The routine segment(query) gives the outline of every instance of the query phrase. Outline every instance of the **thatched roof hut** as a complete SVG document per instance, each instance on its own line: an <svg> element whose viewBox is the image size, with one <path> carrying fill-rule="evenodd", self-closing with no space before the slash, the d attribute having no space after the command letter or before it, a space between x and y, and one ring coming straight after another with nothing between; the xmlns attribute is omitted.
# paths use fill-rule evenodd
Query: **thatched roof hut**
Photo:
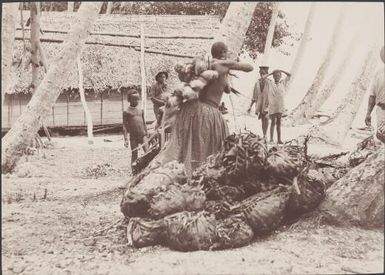
<svg viewBox="0 0 385 275"><path fill-rule="evenodd" d="M165 70L170 73L170 83L176 83L176 77L173 67L178 62L185 62L195 56L204 54L212 41L215 31L219 26L219 17L213 16L177 16L173 15L151 16L103 15L99 16L91 31L81 54L81 59L83 64L84 82L84 88L100 91L110 88L117 88L121 86L133 86L141 84L140 65L140 24L144 23L145 43L145 65L147 85L151 85L157 72ZM76 21L76 13L56 12L43 12L41 18L41 28L43 32L41 36L42 47L45 53L49 65L61 49L62 42L65 40L72 23ZM19 25L16 32L16 46L14 60L15 92L26 92L28 87L31 83L31 66L25 66L24 62L28 59L29 53L23 54L23 34ZM74 63L66 84L67 88L78 88L78 82L77 67ZM26 47L29 47L30 28L25 26ZM25 23L29 17L29 12L24 12L23 17ZM41 69L41 78L43 73Z"/></svg>

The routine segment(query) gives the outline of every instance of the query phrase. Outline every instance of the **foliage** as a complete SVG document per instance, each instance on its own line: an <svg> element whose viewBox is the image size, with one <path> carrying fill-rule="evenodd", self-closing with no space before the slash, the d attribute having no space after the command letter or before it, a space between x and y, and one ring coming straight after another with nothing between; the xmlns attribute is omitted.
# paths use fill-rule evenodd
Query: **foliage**
<svg viewBox="0 0 385 275"><path fill-rule="evenodd" d="M189 2L185 1L171 2L155 2L145 1L143 2L113 2L112 11L113 14L132 14L155 15L167 14L174 15L217 15L222 19L225 15L230 2L214 2L210 1L204 2ZM272 12L272 2L260 2L256 7L252 21L246 35L244 48L254 57L263 52ZM285 16L282 12L279 12L273 40L273 47L277 47L281 45L285 44L285 38L298 39L298 35L290 32L289 27L286 21ZM51 3L53 11L67 11L67 2L42 2L42 10L49 11ZM99 13L105 13L107 6L105 1ZM75 12L79 7L81 2L75 2ZM24 9L28 9L28 3L23 3Z"/></svg>

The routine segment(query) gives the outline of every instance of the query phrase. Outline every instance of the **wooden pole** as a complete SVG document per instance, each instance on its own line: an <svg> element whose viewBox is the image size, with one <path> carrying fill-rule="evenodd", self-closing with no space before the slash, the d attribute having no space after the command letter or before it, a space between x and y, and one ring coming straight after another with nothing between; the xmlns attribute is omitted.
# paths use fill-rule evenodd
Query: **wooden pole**
<svg viewBox="0 0 385 275"><path fill-rule="evenodd" d="M141 31L141 51L140 58L141 78L141 91L142 103L142 107L144 114L144 118L146 122L146 116L147 112L146 107L146 98L147 100L146 85L145 66L145 57L144 53L146 52L144 50L145 44L144 25L142 22L140 27Z"/></svg>
<svg viewBox="0 0 385 275"><path fill-rule="evenodd" d="M77 58L77 62L79 79L79 87L80 99L84 110L87 123L88 144L92 144L94 143L93 136L93 128L92 117L89 109L86 102L83 84L83 73L81 65L80 54Z"/></svg>

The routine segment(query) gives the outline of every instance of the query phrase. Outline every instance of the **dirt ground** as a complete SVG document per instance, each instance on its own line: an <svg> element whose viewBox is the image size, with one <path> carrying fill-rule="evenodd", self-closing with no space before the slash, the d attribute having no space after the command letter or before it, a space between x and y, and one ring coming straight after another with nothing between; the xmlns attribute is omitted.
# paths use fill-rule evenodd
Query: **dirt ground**
<svg viewBox="0 0 385 275"><path fill-rule="evenodd" d="M314 227L306 224L284 228L265 238L259 239L244 248L221 251L202 251L185 253L173 251L162 247L136 249L125 246L124 229L116 226L122 218L119 207L123 187L129 177L129 150L124 148L121 136L98 136L93 146L88 145L86 137L54 138L53 147L31 156L25 156L18 164L15 173L2 176L2 274L181 274L279 274L382 273L384 269L384 231L371 231L354 228L339 228L327 226Z"/></svg>

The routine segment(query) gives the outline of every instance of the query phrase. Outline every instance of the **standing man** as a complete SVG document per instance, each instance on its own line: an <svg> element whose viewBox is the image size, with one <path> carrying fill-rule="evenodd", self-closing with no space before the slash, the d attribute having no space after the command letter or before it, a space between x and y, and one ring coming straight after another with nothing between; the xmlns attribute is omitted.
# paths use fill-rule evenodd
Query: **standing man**
<svg viewBox="0 0 385 275"><path fill-rule="evenodd" d="M278 144L283 144L281 137L281 121L282 115L285 111L284 106L284 96L286 88L287 88L287 84L290 79L291 74L282 70L275 70L270 74L266 75L265 78L273 74L274 81L268 80L266 84L268 91L268 99L269 97L268 104L268 112L271 120L270 131L270 142L273 142L274 128L276 127L277 132ZM282 73L286 74L286 78L282 80Z"/></svg>
<svg viewBox="0 0 385 275"><path fill-rule="evenodd" d="M370 96L368 101L368 105L367 114L365 120L365 124L369 127L371 124L371 114L373 109L376 104L377 106L376 114L377 116L377 138L385 143L385 87L384 89L385 76L384 65L382 68L377 71L374 77L370 91ZM380 56L384 64L385 63L384 52L384 45L380 52Z"/></svg>
<svg viewBox="0 0 385 275"><path fill-rule="evenodd" d="M265 76L267 76L269 67L267 66L260 66L260 72L259 70L260 77L255 84L253 92L253 97L249 108L247 111L249 114L254 103L256 103L256 107L255 112L258 116L258 119L261 119L262 125L263 137L266 142L266 135L268 127L269 122L268 117L268 89L265 89L265 85L266 81Z"/></svg>
<svg viewBox="0 0 385 275"><path fill-rule="evenodd" d="M163 71L158 73L155 77L156 82L151 86L150 91L151 100L153 103L153 108L156 120L157 120L157 126L159 126L161 122L160 115L160 108L166 104L167 98L166 94L167 90L167 84L166 82L168 78L168 73Z"/></svg>

